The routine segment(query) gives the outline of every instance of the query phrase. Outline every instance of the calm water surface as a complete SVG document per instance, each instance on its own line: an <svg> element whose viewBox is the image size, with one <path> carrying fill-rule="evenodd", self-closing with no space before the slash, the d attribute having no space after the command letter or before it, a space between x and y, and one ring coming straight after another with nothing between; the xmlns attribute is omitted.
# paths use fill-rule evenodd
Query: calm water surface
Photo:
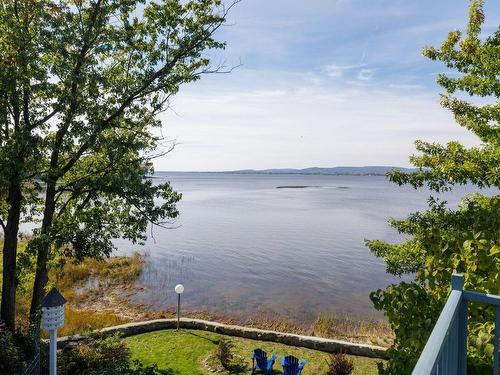
<svg viewBox="0 0 500 375"><path fill-rule="evenodd" d="M402 217L411 212L424 209L429 192L395 185L378 176L239 175L212 173L158 173L156 181L167 180L184 196L179 206L181 214L173 229L156 228L145 246L137 246L124 241L116 242L120 253L129 253L138 249L149 253L145 271L139 281L143 289L134 299L156 309L164 309L175 304L174 285L184 283L183 306L188 309L206 309L239 317L255 314L278 314L297 319L312 319L320 312L348 313L363 318L380 318L380 314L374 310L368 296L370 292L399 280L386 274L383 262L371 255L363 243L364 238L397 241L402 237L387 225L388 217ZM445 196L450 203L456 205L465 188L461 188ZM312 187L300 189L276 189L284 185L307 185Z"/></svg>

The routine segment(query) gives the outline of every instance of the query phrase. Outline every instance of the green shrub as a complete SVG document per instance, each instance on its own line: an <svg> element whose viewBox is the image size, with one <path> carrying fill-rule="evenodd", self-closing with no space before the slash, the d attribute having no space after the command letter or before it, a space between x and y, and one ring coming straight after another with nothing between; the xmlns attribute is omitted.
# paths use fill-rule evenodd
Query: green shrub
<svg viewBox="0 0 500 375"><path fill-rule="evenodd" d="M112 336L112 337L96 339L89 342L76 345L76 347L63 352L59 359L58 374L63 375L111 375L115 374L132 375L152 375L159 374L156 365L150 366L144 366L140 362L131 360L130 350L118 336Z"/></svg>
<svg viewBox="0 0 500 375"><path fill-rule="evenodd" d="M400 185L409 185L417 189L425 186L433 192L440 193L451 190L456 186L467 185L478 192L463 197L458 207L451 206L440 197L429 197L427 211L411 213L406 219L390 219L390 225L407 238L402 242L392 243L377 240L366 242L373 254L385 260L388 272L396 276L409 275L414 281L390 285L384 290L375 291L370 296L376 308L384 312L395 333L393 345L387 352L389 359L386 364L380 364L379 373L383 375L407 375L411 373L449 295L452 273L461 273L464 278L464 289L500 295L500 196L497 192L481 191L481 188L500 188L499 162L500 158L500 87L499 83L500 29L485 37L482 33L484 19L483 0L470 0L469 20L465 34L457 30L450 32L441 47L425 47L423 55L454 70L453 74L439 74L436 81L445 90L441 97L441 105L453 114L457 123L475 135L479 145L475 147L467 147L454 140L444 144L419 140L415 142L417 153L410 157L410 162L416 169L411 173L395 170L389 173L390 180ZM494 309L483 304L470 303L468 311L468 373L475 374L492 373Z"/></svg>
<svg viewBox="0 0 500 375"><path fill-rule="evenodd" d="M25 367L25 363L21 352L15 344L14 339L10 331L0 329L0 374L22 374Z"/></svg>

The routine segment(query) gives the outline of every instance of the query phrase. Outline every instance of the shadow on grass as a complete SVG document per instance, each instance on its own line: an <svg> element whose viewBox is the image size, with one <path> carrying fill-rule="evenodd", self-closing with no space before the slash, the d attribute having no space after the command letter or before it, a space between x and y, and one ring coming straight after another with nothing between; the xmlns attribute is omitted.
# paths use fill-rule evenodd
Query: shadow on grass
<svg viewBox="0 0 500 375"><path fill-rule="evenodd" d="M178 370L170 368L166 368L168 369L157 369L155 374L168 375L183 375L186 373L181 372Z"/></svg>
<svg viewBox="0 0 500 375"><path fill-rule="evenodd" d="M212 339L208 337L203 335L204 334L199 334L195 332L191 331L184 331L186 334L200 338L210 342L216 345L218 345L219 341L218 339Z"/></svg>
<svg viewBox="0 0 500 375"><path fill-rule="evenodd" d="M178 375L182 374L178 371L171 368L167 369L163 369L157 370L158 373L162 375Z"/></svg>
<svg viewBox="0 0 500 375"><path fill-rule="evenodd" d="M227 371L231 374L238 375L247 373L247 367L249 367L245 364L235 364L226 368Z"/></svg>
<svg viewBox="0 0 500 375"><path fill-rule="evenodd" d="M247 374L251 373L251 366L248 370L246 369L241 372L235 373L233 374L238 375ZM277 369L272 368L274 369L270 372L270 375L275 375L282 374L284 373ZM261 370L257 370L253 373L256 375L264 375L264 372Z"/></svg>

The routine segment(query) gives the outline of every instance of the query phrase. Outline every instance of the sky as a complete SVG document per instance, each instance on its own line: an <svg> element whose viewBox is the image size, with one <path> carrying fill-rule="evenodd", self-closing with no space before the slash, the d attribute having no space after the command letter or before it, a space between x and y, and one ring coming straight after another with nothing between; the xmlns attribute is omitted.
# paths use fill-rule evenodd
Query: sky
<svg viewBox="0 0 500 375"><path fill-rule="evenodd" d="M435 83L436 75L446 70L441 63L430 61L420 54L425 45L439 46L450 30L466 28L468 0L243 0L233 8L228 18L228 25L217 34L217 39L227 41L227 48L212 56L215 64L223 64L227 67L239 66L231 73L206 75L200 81L183 86L172 102L172 109L161 115L163 136L177 144L173 152L154 161L156 170L181 171L216 171L246 169L289 168L380 165L409 166L408 158L414 151L413 141L417 139L443 143L455 139L467 145L478 145L477 138L455 124L450 113L439 105L441 88ZM498 27L500 16L500 0L485 0L486 19L482 34L487 36Z"/></svg>

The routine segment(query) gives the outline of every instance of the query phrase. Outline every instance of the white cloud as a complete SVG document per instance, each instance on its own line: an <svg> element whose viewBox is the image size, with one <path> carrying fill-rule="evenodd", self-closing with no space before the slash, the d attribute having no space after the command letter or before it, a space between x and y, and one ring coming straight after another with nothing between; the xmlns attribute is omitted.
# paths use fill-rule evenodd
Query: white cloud
<svg viewBox="0 0 500 375"><path fill-rule="evenodd" d="M422 89L422 86L417 84L406 84L402 83L404 84L389 84L389 88L397 89L412 90L417 90Z"/></svg>
<svg viewBox="0 0 500 375"><path fill-rule="evenodd" d="M172 112L163 115L164 133L182 143L173 153L154 163L161 170L222 170L227 169L379 164L407 165L408 155L414 152L413 141L419 138L439 142L456 139L468 144L478 143L475 138L455 124L451 114L439 106L439 89L430 73L440 68L420 55L424 45L439 45L449 30L466 25L466 2L457 5L455 0L417 2L406 2L403 7L400 0L369 2L358 0L319 0L306 7L298 0L254 0L243 2L233 9L229 23L235 26L220 30L220 40L228 40L228 48L219 54L231 63L244 65L229 75L207 76L200 81L184 87L173 103L178 116ZM500 9L499 2L486 3L486 13L493 24Z"/></svg>
<svg viewBox="0 0 500 375"><path fill-rule="evenodd" d="M177 114L167 113L162 117L165 127L164 132L181 143L173 153L155 163L158 170L230 170L235 169L351 165L408 165L408 156L414 152L413 141L419 139L441 142L457 139L467 144L478 144L473 137L455 124L451 115L440 107L438 95L400 89L383 90L372 87L299 85L285 88L278 85L261 82L261 87L247 91L238 88L222 91L214 91L210 85L189 89L174 100L174 108Z"/></svg>
<svg viewBox="0 0 500 375"><path fill-rule="evenodd" d="M355 75L357 80L362 81L368 81L372 79L374 74L373 69L365 68L366 64L362 63L357 64L345 65L330 64L325 66L324 70L330 78L340 78L350 74L351 76ZM361 61L363 61L365 55L365 51L363 53Z"/></svg>
<svg viewBox="0 0 500 375"><path fill-rule="evenodd" d="M364 81L368 81L372 79L373 77L373 70L371 69L360 69L357 76L358 80Z"/></svg>
<svg viewBox="0 0 500 375"><path fill-rule="evenodd" d="M350 65L343 65L329 64L324 67L325 70L327 75L332 78L337 78L341 77L347 72L361 67L365 65L360 64Z"/></svg>

